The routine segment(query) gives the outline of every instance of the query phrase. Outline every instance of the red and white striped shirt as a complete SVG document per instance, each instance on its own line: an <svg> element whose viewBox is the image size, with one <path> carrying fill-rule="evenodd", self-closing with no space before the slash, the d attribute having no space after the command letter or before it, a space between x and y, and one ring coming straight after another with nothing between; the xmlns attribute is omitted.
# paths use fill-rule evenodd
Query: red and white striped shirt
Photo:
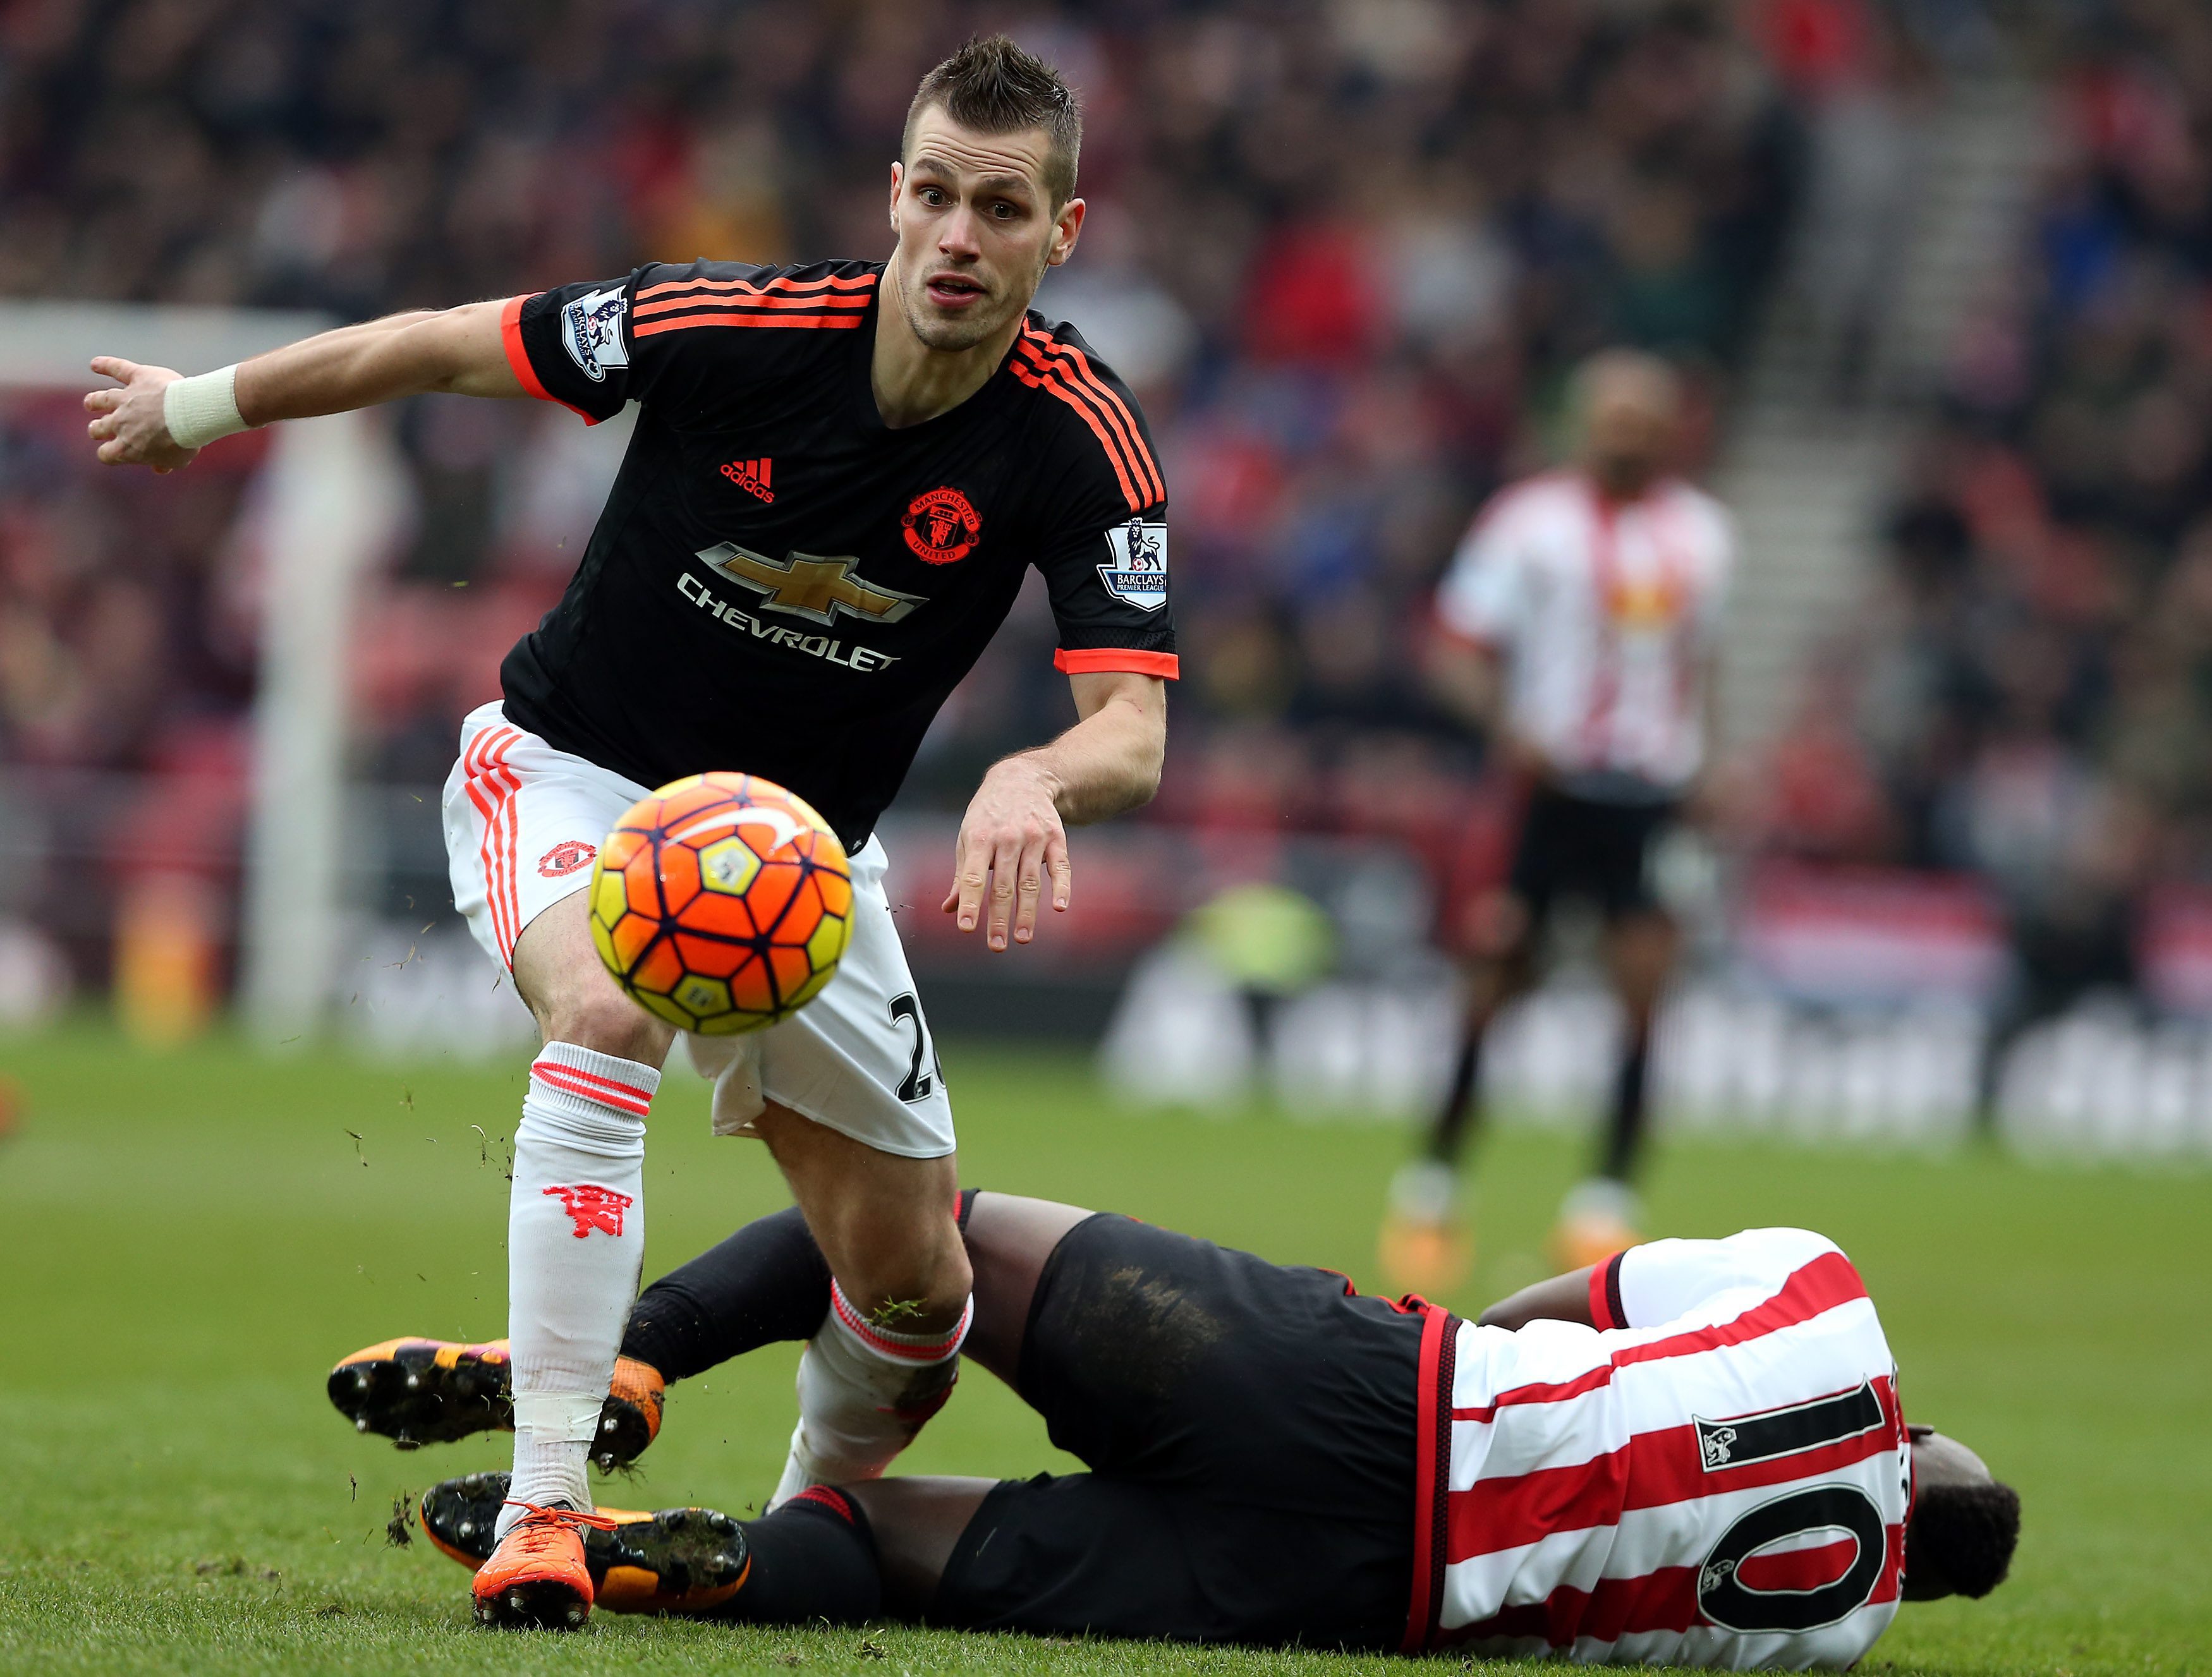
<svg viewBox="0 0 2212 1677"><path fill-rule="evenodd" d="M1717 501L1679 480L1661 481L1634 502L1610 501L1579 471L1543 474L1500 492L1474 522L1437 594L1437 621L1454 635L1495 648L1505 660L1505 708L1512 730L1537 746L1567 787L1640 781L1662 793L1677 791L1697 775L1705 757L1705 671L1717 641L1734 547L1730 521Z"/></svg>
<svg viewBox="0 0 2212 1677"><path fill-rule="evenodd" d="M1432 1319L1424 1352L1435 1359L1422 1435L1445 1471L1425 1473L1408 1649L1449 1645L1488 1656L1555 1656L1594 1662L1665 1662L1726 1668L1844 1667L1863 1656L1896 1613L1911 1495L1910 1460L1890 1351L1857 1273L1832 1242L1804 1230L1771 1228L1716 1241L1662 1241L1630 1249L1593 1273L1592 1313L1600 1328L1540 1321L1515 1332Z"/></svg>

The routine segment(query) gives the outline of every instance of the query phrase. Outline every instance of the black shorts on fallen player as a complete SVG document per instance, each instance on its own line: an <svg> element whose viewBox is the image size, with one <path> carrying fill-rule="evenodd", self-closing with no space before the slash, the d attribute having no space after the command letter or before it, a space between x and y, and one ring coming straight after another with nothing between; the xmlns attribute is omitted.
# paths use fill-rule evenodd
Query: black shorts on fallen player
<svg viewBox="0 0 2212 1677"><path fill-rule="evenodd" d="M1086 1462L1091 1473L1005 1481L990 1492L955 1546L928 1617L933 1623L977 1628L1372 1649L1396 1648L1405 1633L1412 1577L1421 1316L1349 1291L1342 1278L1324 1270L1288 1267L1109 1213L1073 1229L1047 1261L1034 1298L1019 1370L1020 1394L1045 1417L1054 1442Z"/></svg>
<svg viewBox="0 0 2212 1677"><path fill-rule="evenodd" d="M1509 878L1509 887L1540 919L1560 897L1580 896L1593 902L1608 920L1658 907L1650 876L1652 852L1676 818L1680 805L1672 799L1645 802L1601 802L1550 787L1540 787L1531 794L1523 817Z"/></svg>

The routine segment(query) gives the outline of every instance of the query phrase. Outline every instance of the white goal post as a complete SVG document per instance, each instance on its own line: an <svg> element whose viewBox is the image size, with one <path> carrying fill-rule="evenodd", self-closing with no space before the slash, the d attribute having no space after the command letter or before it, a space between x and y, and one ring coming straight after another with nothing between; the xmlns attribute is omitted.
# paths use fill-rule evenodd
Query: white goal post
<svg viewBox="0 0 2212 1677"><path fill-rule="evenodd" d="M346 769L347 629L356 580L388 541L393 519L381 453L363 416L349 414L283 424L275 429L261 486L260 651L253 723L252 812L245 866L240 1000L248 1030L266 1044L313 1033L324 1022L342 934L341 859ZM339 324L317 313L14 301L0 306L0 389L86 391L100 382L87 364L101 353L197 374L224 366Z"/></svg>

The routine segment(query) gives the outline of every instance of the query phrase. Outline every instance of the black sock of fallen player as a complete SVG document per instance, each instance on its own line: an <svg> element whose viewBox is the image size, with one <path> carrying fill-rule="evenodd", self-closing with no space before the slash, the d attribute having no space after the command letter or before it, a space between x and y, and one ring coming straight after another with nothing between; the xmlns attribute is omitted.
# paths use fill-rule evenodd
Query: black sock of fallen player
<svg viewBox="0 0 2212 1677"><path fill-rule="evenodd" d="M1449 1084L1432 1125L1427 1153L1433 1161L1448 1164L1455 1164L1465 1145L1467 1135L1474 1119L1477 1100L1485 1030L1474 1027L1466 1028Z"/></svg>
<svg viewBox="0 0 2212 1677"><path fill-rule="evenodd" d="M672 1383L769 1343L808 1340L819 1329L830 1309L830 1270L796 1207L755 1221L647 1288L632 1309L621 1352L650 1364ZM964 1230L975 1189L961 1194L957 1218Z"/></svg>
<svg viewBox="0 0 2212 1677"><path fill-rule="evenodd" d="M1637 1034L1629 1045L1618 1068L1612 1109L1599 1170L1600 1175L1624 1182L1629 1179L1639 1148L1645 1115L1650 1042L1648 1031Z"/></svg>
<svg viewBox="0 0 2212 1677"><path fill-rule="evenodd" d="M769 1516L741 1522L751 1562L742 1589L714 1617L768 1624L859 1624L879 1613L882 1604L882 1581L876 1546L865 1515L848 1498L831 1486L816 1486L798 1494Z"/></svg>

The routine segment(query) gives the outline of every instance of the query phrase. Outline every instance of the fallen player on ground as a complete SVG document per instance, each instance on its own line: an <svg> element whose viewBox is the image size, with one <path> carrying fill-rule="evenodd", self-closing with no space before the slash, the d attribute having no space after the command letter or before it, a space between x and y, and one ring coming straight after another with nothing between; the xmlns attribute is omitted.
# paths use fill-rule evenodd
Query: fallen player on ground
<svg viewBox="0 0 2212 1677"><path fill-rule="evenodd" d="M941 1625L1220 1642L1462 1651L1723 1667L1845 1667L1864 1655L1905 1600L1985 1594L2004 1577L2018 1530L2018 1498L1960 1443L1902 1419L1890 1352L1856 1270L1829 1241L1802 1230L1753 1230L1721 1241L1661 1241L1528 1288L1468 1323L1423 1302L1361 1297L1333 1272L1285 1267L1123 1218L1022 1197L964 1194L960 1223L977 1280L969 1354L1013 1388L1091 1473L1007 1481L914 1476L811 1489L759 1520L694 1510L601 1515L585 1543L600 1606L761 1622L909 1619ZM602 1460L625 1461L659 1430L663 1387L767 1343L814 1334L832 1303L829 1271L796 1211L760 1219L646 1290L631 1314ZM505 1347L402 1340L350 1357L331 1373L331 1395L360 1429L425 1443L502 1424ZM473 1566L489 1555L507 1476L483 1473L442 1483L422 1498L423 1528L445 1552Z"/></svg>

